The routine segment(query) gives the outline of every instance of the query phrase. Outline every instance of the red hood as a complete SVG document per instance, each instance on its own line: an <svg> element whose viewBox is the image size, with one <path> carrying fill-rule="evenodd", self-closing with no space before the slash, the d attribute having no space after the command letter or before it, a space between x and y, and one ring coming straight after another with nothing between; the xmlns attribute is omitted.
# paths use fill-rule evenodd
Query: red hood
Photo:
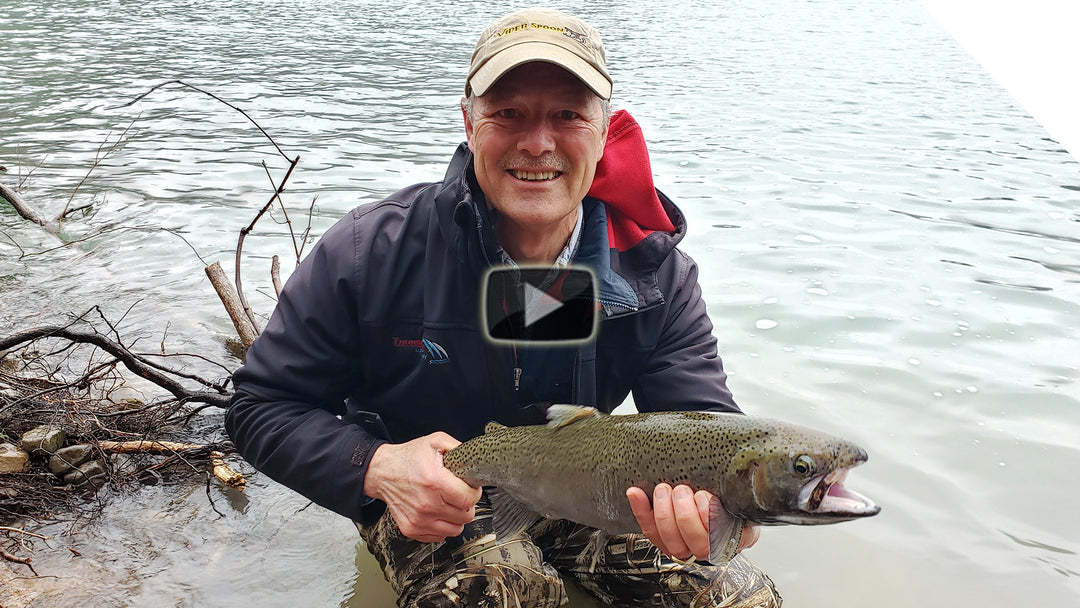
<svg viewBox="0 0 1080 608"><path fill-rule="evenodd" d="M654 231L675 232L675 227L663 207L653 184L651 166L644 138L640 126L626 110L619 110L612 115L604 154L597 166L593 183L588 195L606 202L609 245L625 252Z"/></svg>

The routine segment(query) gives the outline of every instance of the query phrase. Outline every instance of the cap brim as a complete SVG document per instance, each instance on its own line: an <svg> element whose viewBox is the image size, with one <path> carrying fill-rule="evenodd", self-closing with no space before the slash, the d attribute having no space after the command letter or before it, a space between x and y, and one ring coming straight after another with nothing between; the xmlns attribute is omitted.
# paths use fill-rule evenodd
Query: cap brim
<svg viewBox="0 0 1080 608"><path fill-rule="evenodd" d="M542 42L524 42L502 50L477 69L469 78L468 83L472 92L479 96L484 95L490 87L509 71L526 63L538 61L551 63L560 66L573 74L605 101L611 98L612 84L608 77L576 54L553 44Z"/></svg>

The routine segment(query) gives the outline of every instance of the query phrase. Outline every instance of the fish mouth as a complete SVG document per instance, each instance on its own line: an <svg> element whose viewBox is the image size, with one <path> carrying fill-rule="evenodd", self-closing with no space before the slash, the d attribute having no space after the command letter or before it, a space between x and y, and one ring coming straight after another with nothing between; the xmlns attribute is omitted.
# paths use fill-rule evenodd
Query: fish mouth
<svg viewBox="0 0 1080 608"><path fill-rule="evenodd" d="M844 484L850 469L839 469L810 480L803 488L799 496L799 510L815 518L836 521L876 515L881 509L872 500L848 488Z"/></svg>

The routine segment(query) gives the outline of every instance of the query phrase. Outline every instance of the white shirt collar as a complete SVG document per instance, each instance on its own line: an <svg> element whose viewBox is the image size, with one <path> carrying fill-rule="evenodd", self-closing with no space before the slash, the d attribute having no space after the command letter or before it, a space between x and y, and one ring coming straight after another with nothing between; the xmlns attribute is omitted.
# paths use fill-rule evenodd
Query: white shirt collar
<svg viewBox="0 0 1080 608"><path fill-rule="evenodd" d="M575 227L566 244L554 262L552 266L562 268L567 267L575 254L580 242L584 211L583 206L583 202L579 201L577 212L577 217ZM508 265L517 267L517 264L499 243L498 245L498 254L502 262Z"/></svg>

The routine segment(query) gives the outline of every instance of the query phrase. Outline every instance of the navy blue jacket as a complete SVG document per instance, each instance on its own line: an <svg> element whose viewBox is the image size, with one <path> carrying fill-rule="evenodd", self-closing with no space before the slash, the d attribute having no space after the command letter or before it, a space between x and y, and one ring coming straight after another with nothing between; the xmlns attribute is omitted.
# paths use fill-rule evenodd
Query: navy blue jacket
<svg viewBox="0 0 1080 608"><path fill-rule="evenodd" d="M572 402L611 411L631 393L640 411L707 409L739 411L732 399L698 285L696 264L676 247L686 231L684 216L664 195L654 197L676 230L641 230L638 243L611 246L609 205L587 196L582 236L573 264L590 266L598 278L602 312L596 342L577 347L530 349L494 345L483 337L480 326L480 278L496 257L491 228L482 220L485 203L473 177L471 153L463 143L455 154L442 182L411 186L379 202L354 209L327 232L287 282L270 323L248 351L245 364L234 374L235 394L226 418L226 429L242 456L260 471L323 506L362 523L372 524L386 506L365 496L363 480L372 452L386 439L401 443L440 429L463 441L480 434L488 420L510 425L543 422L542 413L529 405L537 401ZM377 413L386 431L364 421ZM514 364L524 370L515 389Z"/></svg>

